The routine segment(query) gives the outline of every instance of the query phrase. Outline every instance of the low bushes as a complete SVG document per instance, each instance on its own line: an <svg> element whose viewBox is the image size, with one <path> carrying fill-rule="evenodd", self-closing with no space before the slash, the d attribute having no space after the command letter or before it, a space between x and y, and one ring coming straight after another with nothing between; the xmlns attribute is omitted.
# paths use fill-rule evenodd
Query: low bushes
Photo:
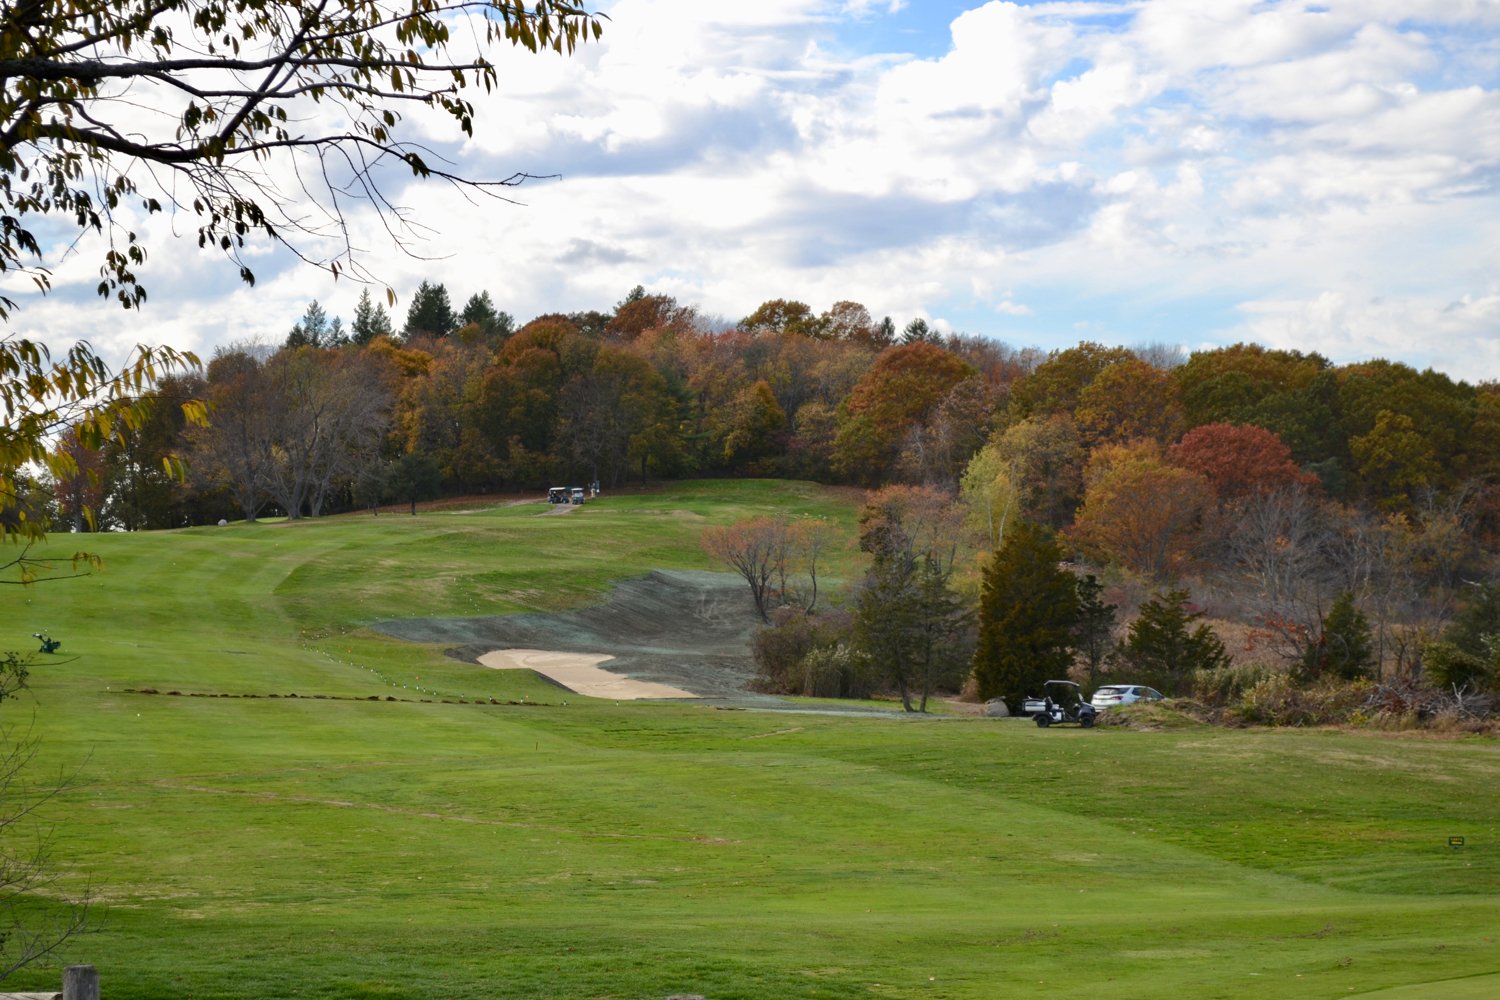
<svg viewBox="0 0 1500 1000"><path fill-rule="evenodd" d="M759 671L753 686L765 693L834 698L868 698L875 690L875 674L867 660L852 649L846 641L850 631L850 617L842 611L811 615L800 610L784 609L776 614L771 625L758 630L752 638L752 652Z"/></svg>
<svg viewBox="0 0 1500 1000"><path fill-rule="evenodd" d="M1490 685L1493 679L1490 663L1484 658L1465 651L1452 642L1431 642L1423 647L1423 669L1435 686L1443 690L1454 689L1480 690Z"/></svg>
<svg viewBox="0 0 1500 1000"><path fill-rule="evenodd" d="M840 643L831 647L814 647L801 660L801 687L800 694L813 697L867 699L875 693L874 674L866 660L847 645Z"/></svg>
<svg viewBox="0 0 1500 1000"><path fill-rule="evenodd" d="M1279 673L1267 677L1252 686L1224 710L1225 721L1242 724L1284 726L1334 725L1356 721L1366 702L1372 685L1368 681L1358 680L1346 682L1328 681L1300 687L1289 674Z"/></svg>
<svg viewBox="0 0 1500 1000"><path fill-rule="evenodd" d="M1222 709L1239 701L1249 691L1278 673L1273 667L1258 662L1244 662L1219 668L1195 671L1191 678L1191 690L1193 699L1214 709Z"/></svg>
<svg viewBox="0 0 1500 1000"><path fill-rule="evenodd" d="M1461 732L1493 731L1494 697L1460 685L1439 686L1433 677L1423 681L1409 679L1381 682L1366 679L1344 680L1329 678L1313 683L1302 683L1291 673L1264 664L1246 663L1215 670L1197 672L1193 678L1193 710L1189 714L1227 725L1301 726L1349 726L1394 729L1426 729Z"/></svg>
<svg viewBox="0 0 1500 1000"><path fill-rule="evenodd" d="M1405 729L1418 728L1455 732L1473 732L1490 731L1495 728L1493 697L1484 693L1476 693L1459 685L1445 688L1408 682L1373 685L1364 707L1367 722L1380 727Z"/></svg>

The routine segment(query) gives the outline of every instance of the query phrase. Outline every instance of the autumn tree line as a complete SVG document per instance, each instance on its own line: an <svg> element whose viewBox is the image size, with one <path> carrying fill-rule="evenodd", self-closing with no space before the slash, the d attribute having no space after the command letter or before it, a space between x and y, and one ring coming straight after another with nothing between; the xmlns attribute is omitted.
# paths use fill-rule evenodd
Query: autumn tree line
<svg viewBox="0 0 1500 1000"><path fill-rule="evenodd" d="M1425 653L1489 661L1483 644L1453 645L1444 630L1491 584L1493 543L1500 528L1500 385L1468 383L1382 359L1338 366L1317 354L1242 344L1188 354L1162 345L1131 349L1088 343L1050 353L873 317L863 305L843 300L820 313L800 301L772 300L732 323L637 286L611 310L538 316L520 325L481 291L456 309L444 285L425 282L412 295L401 327L366 293L347 322L312 303L279 344L222 347L200 373L172 375L155 389L165 399L204 399L209 426L191 426L172 405L105 447L77 444L78 475L46 485L59 524L83 530L90 509L104 528L161 528L278 513L295 519L432 497L701 476L765 476L922 491L947 521L933 530L913 493L867 510L859 540L886 590L910 608L915 587L943 605L941 587L967 578L970 592L951 609L954 627L920 639L919 649L984 644L983 578L1014 538L1057 547L1059 559L1082 569L1069 578L1102 580L1131 619L1152 600L1180 593L1179 607L1246 625L1231 644L1309 667L1330 656L1329 614L1355 615L1369 634L1352 675L1421 674ZM185 483L161 471L164 456L182 456L191 471ZM923 547L925 537L944 539L952 551Z"/></svg>

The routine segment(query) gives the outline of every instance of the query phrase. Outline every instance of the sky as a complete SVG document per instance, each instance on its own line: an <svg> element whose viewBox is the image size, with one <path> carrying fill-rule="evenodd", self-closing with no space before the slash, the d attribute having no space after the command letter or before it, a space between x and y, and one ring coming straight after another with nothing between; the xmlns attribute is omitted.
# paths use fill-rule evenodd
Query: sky
<svg viewBox="0 0 1500 1000"><path fill-rule="evenodd" d="M943 0L619 0L605 4L604 38L568 57L499 51L497 92L478 96L476 136L459 145L438 121L411 117L406 124L467 175L557 174L510 191L516 203L467 198L444 185L393 179L389 194L425 232L416 257L393 248L370 212L354 205L347 216L366 268L400 296L391 314L398 327L419 281L442 281L456 307L480 290L520 322L545 312L610 309L638 284L732 323L770 298L797 299L822 312L838 300L860 301L875 315L1052 351L1088 340L1117 345L1172 344L1193 350L1245 341L1320 353L1341 364L1380 356L1472 381L1500 379L1500 0L1166 0L1011 3ZM85 240L54 263L51 294L23 294L10 331L58 345L84 338L109 353L145 341L211 354L216 346L252 338L279 344L312 299L348 322L362 288L261 246L251 259L259 280L249 289L219 255L198 251L190 216L140 221L151 255L141 273L150 297L138 314L95 298L99 249Z"/></svg>

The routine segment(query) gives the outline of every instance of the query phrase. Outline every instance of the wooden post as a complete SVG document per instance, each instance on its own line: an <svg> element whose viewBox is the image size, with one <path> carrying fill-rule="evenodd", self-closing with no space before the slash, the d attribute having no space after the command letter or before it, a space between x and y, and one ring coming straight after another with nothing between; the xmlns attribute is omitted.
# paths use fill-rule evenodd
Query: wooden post
<svg viewBox="0 0 1500 1000"><path fill-rule="evenodd" d="M100 1000L99 976L93 965L77 965L67 967L64 972L63 981L62 1000Z"/></svg>

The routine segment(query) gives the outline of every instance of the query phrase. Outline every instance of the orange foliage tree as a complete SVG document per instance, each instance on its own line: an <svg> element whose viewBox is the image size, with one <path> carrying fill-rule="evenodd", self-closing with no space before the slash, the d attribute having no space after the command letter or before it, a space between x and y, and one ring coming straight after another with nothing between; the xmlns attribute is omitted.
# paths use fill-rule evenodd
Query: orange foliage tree
<svg viewBox="0 0 1500 1000"><path fill-rule="evenodd" d="M1091 556L1119 564L1153 578L1168 578L1183 569L1192 559L1213 500L1212 488L1199 473L1165 463L1154 446L1108 447L1096 455L1088 475L1089 485L1073 528L1073 536Z"/></svg>
<svg viewBox="0 0 1500 1000"><path fill-rule="evenodd" d="M893 463L909 429L924 427L935 410L957 384L974 374L973 366L935 345L919 341L883 351L868 374L857 383L841 408L835 459L839 472L865 482L877 482Z"/></svg>
<svg viewBox="0 0 1500 1000"><path fill-rule="evenodd" d="M613 317L604 325L607 338L618 341L633 341L648 330L670 330L676 332L691 332L697 327L697 308L680 304L671 296L647 293L642 295L630 297L618 306Z"/></svg>

